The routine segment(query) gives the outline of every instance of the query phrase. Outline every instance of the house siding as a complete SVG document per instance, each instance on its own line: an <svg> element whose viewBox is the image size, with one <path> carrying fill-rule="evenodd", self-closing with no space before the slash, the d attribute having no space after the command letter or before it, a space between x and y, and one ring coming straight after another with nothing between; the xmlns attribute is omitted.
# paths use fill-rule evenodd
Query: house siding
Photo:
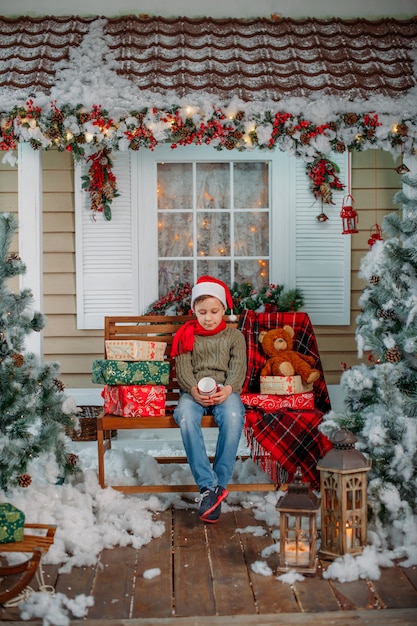
<svg viewBox="0 0 417 626"><path fill-rule="evenodd" d="M103 351L103 331L77 330L76 321L74 185L74 165L72 155L66 152L48 151L43 154L44 296L44 312L47 317L47 324L44 330L44 356L47 361L59 361L62 381L67 388L98 388L91 381L91 366L93 359L102 357ZM397 163L389 152L370 150L352 155L352 193L359 216L359 233L352 236L351 323L345 326L316 326L315 329L325 375L328 385L339 385L342 368L341 363L351 366L358 362L355 338L355 320L359 311L358 299L365 285L358 275L361 259L369 249L368 240L374 223L382 224L383 217L395 208L392 202L393 196L401 185L401 178L395 171ZM17 212L17 169L7 164L0 164L0 210ZM19 287L16 282L9 286L14 290ZM13 245L17 250L17 238Z"/></svg>

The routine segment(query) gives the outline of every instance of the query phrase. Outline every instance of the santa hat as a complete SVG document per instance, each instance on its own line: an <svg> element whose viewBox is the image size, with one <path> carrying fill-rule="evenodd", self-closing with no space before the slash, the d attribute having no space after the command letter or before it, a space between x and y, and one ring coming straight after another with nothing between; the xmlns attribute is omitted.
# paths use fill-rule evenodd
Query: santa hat
<svg viewBox="0 0 417 626"><path fill-rule="evenodd" d="M236 317L233 313L233 300L229 289L225 283L211 276L202 276L197 281L192 290L191 303L191 309L194 310L194 303L197 298L204 295L215 297L222 303L225 309L230 309L229 319L232 321L236 321Z"/></svg>

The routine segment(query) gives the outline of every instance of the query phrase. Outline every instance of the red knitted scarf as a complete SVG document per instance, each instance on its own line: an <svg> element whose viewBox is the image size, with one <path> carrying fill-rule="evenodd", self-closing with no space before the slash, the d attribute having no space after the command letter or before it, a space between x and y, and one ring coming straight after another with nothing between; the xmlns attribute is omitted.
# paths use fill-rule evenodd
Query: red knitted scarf
<svg viewBox="0 0 417 626"><path fill-rule="evenodd" d="M175 357L181 354L192 351L194 346L194 339L195 335L208 336L215 335L226 328L226 322L222 319L219 325L214 330L207 330L202 327L197 320L192 320L184 324L176 333L173 340L171 352L171 356Z"/></svg>

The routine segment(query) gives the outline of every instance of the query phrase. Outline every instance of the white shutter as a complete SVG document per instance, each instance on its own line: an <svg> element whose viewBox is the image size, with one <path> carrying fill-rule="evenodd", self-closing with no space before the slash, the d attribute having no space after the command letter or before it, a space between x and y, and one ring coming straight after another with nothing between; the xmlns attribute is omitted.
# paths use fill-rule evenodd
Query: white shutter
<svg viewBox="0 0 417 626"><path fill-rule="evenodd" d="M112 205L112 220L106 221L100 212L94 217L90 209L89 195L81 187L81 176L87 174L88 165L77 166L75 174L76 206L76 251L77 325L79 329L103 329L105 315L126 315L138 313L137 299L138 265L137 261L136 192L132 183L130 154L117 152L112 154L113 166L120 196L114 199Z"/></svg>
<svg viewBox="0 0 417 626"><path fill-rule="evenodd" d="M340 167L339 179L346 185L344 191L333 191L333 205L326 204L322 206L320 201L315 201L309 186L310 180L307 175L304 160L295 159L295 180L291 183L293 191L292 195L295 208L295 239L294 244L295 284L304 294L304 309L309 315L314 325L348 325L350 321L350 305L351 235L342 235L342 223L340 214L343 198L350 186L348 179L348 155L331 154L329 158ZM320 222L315 218L323 211L330 218L324 222Z"/></svg>

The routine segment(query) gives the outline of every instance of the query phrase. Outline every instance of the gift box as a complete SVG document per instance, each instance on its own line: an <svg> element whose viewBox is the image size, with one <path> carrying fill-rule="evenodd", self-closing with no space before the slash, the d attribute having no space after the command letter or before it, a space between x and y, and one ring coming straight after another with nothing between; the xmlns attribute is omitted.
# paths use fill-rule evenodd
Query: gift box
<svg viewBox="0 0 417 626"><path fill-rule="evenodd" d="M169 361L121 361L115 360L95 359L92 365L92 382L97 384L120 385L168 385L169 381L170 367Z"/></svg>
<svg viewBox="0 0 417 626"><path fill-rule="evenodd" d="M164 386L153 385L125 386L121 385L115 386L110 386L106 385L101 394L104 400L104 412L123 417L134 417L161 416L165 415L166 389Z"/></svg>
<svg viewBox="0 0 417 626"><path fill-rule="evenodd" d="M314 409L314 392L306 392L303 393L283 395L271 394L263 394L247 393L241 394L241 399L244 405L252 407L258 407L269 412L274 412L283 408L306 409Z"/></svg>
<svg viewBox="0 0 417 626"><path fill-rule="evenodd" d="M24 513L9 503L0 503L0 543L8 543L22 541L24 534L24 529L25 517Z"/></svg>
<svg viewBox="0 0 417 626"><path fill-rule="evenodd" d="M301 377L296 375L297 376L260 376L260 394L285 395L303 393L311 391L314 388L312 384L306 384L302 381Z"/></svg>
<svg viewBox="0 0 417 626"><path fill-rule="evenodd" d="M164 356L167 344L166 342L130 340L106 340L105 342L107 359L131 361L137 361L164 360Z"/></svg>

